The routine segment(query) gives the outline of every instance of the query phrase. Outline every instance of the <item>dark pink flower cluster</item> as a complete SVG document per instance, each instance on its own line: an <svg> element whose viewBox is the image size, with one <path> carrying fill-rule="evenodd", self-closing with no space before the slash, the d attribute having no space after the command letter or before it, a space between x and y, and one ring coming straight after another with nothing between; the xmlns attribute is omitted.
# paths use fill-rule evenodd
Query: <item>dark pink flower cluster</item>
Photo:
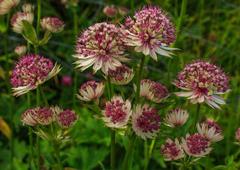
<svg viewBox="0 0 240 170"><path fill-rule="evenodd" d="M58 112L57 118L58 122L61 127L66 128L70 127L77 119L77 116L74 111L70 110L71 109L67 109L63 111L59 113Z"/></svg>
<svg viewBox="0 0 240 170"><path fill-rule="evenodd" d="M57 17L46 17L42 19L41 20L41 28L42 26L43 30L46 30L50 32L55 33L61 32L64 28L65 25L63 21Z"/></svg>
<svg viewBox="0 0 240 170"><path fill-rule="evenodd" d="M119 85L124 85L129 83L132 79L134 75L133 72L133 70L124 65L123 65L119 67L118 67L114 70L110 70L108 71L108 75L110 78L112 83Z"/></svg>
<svg viewBox="0 0 240 170"><path fill-rule="evenodd" d="M207 119L204 123L208 126L209 130L210 128L214 128L215 129L215 133L222 133L222 129L218 123L213 120L209 119Z"/></svg>
<svg viewBox="0 0 240 170"><path fill-rule="evenodd" d="M36 55L30 54L32 55L27 55L22 57L18 62L15 67L12 73L11 79L11 83L13 87L28 86L35 86L46 78L53 68L54 66L52 61L51 60L38 55Z"/></svg>
<svg viewBox="0 0 240 170"><path fill-rule="evenodd" d="M175 141L170 140L172 139L167 139L163 145L161 147L161 152L164 157L164 159L168 161L181 159L182 158L185 156L182 148L177 139L175 139Z"/></svg>

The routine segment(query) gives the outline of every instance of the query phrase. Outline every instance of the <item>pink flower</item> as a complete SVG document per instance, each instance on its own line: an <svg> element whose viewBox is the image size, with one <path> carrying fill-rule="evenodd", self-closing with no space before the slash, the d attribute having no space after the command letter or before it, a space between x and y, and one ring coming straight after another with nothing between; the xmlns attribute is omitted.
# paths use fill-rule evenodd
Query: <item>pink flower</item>
<svg viewBox="0 0 240 170"><path fill-rule="evenodd" d="M8 13L11 9L15 7L19 4L20 0L0 0L0 15L4 15Z"/></svg>
<svg viewBox="0 0 240 170"><path fill-rule="evenodd" d="M14 14L11 19L11 23L13 31L17 33L22 33L23 29L23 21L26 21L30 23L31 25L33 22L34 17L33 13L25 12L18 12Z"/></svg>
<svg viewBox="0 0 240 170"><path fill-rule="evenodd" d="M156 109L149 106L149 105L146 104L142 106L141 105L137 105L134 112L133 111L132 120L132 127L135 133L143 139L145 140L147 138L152 138L156 137L158 132L160 128L160 117L157 113L157 111Z"/></svg>
<svg viewBox="0 0 240 170"><path fill-rule="evenodd" d="M41 84L50 79L58 73L61 69L56 63L55 66L51 60L38 55L30 54L31 55L26 55L20 58L13 70L11 77L11 83L13 87L13 95L15 96L19 96L26 93L31 90L35 89Z"/></svg>
<svg viewBox="0 0 240 170"><path fill-rule="evenodd" d="M109 6L105 6L103 10L103 12L106 16L111 17L112 17L116 16L118 11L117 12L117 8L113 5Z"/></svg>
<svg viewBox="0 0 240 170"><path fill-rule="evenodd" d="M236 142L240 142L240 128L238 128L235 133L235 139L238 141Z"/></svg>
<svg viewBox="0 0 240 170"><path fill-rule="evenodd" d="M20 45L16 47L14 51L18 56L20 56L25 55L27 51L27 47L24 45Z"/></svg>
<svg viewBox="0 0 240 170"><path fill-rule="evenodd" d="M79 90L79 94L77 94L78 99L85 101L89 101L96 100L101 97L104 91L104 87L105 87L103 82L97 82L93 80L91 81L87 81L86 83L82 84Z"/></svg>
<svg viewBox="0 0 240 170"><path fill-rule="evenodd" d="M102 118L105 123L107 127L119 129L124 128L126 128L129 119L132 113L131 108L131 104L129 101L129 100L124 101L121 96L114 96L111 100L106 103L105 108L102 113L103 114L103 118Z"/></svg>
<svg viewBox="0 0 240 170"><path fill-rule="evenodd" d="M131 69L124 65L121 66L116 68L116 70L109 70L108 72L108 76L109 76L112 83L118 85L125 85L129 83L133 78L134 76L133 69Z"/></svg>
<svg viewBox="0 0 240 170"><path fill-rule="evenodd" d="M67 86L71 86L72 84L72 77L68 75L64 75L64 77L63 75L61 81L62 85Z"/></svg>
<svg viewBox="0 0 240 170"><path fill-rule="evenodd" d="M160 83L147 79L143 79L142 81L141 79L140 90L140 96L145 97L149 100L150 100L156 103L159 103L168 96L168 92L167 88Z"/></svg>
<svg viewBox="0 0 240 170"><path fill-rule="evenodd" d="M176 49L168 46L175 41L175 30L171 22L164 12L160 8L156 6L148 6L137 12L135 14L133 19L129 17L126 19L123 32L124 32L126 45L135 47L135 51L141 52L145 55L149 55L155 60L157 60L157 53L164 56L171 57L172 53L171 51Z"/></svg>
<svg viewBox="0 0 240 170"><path fill-rule="evenodd" d="M89 27L78 39L76 47L76 55L73 56L78 60L74 63L77 65L76 68L80 68L83 71L88 68L93 66L94 73L101 69L106 75L110 69L113 70L122 65L121 62L125 62L128 61L125 55L125 48L122 39L122 35L120 29L114 25L103 22L104 23L98 23L94 25Z"/></svg>
<svg viewBox="0 0 240 170"><path fill-rule="evenodd" d="M29 109L22 114L21 119L22 123L30 126L41 125L48 125L52 123L55 119L53 111L49 108L45 107L42 108L38 107L37 108Z"/></svg>
<svg viewBox="0 0 240 170"><path fill-rule="evenodd" d="M189 116L188 112L186 110L180 109L175 109L173 110L172 110L166 115L165 120L164 118L166 124L169 126L174 128L175 127L181 126L185 124Z"/></svg>
<svg viewBox="0 0 240 170"><path fill-rule="evenodd" d="M68 128L72 126L76 121L77 120L77 116L75 112L69 109L65 109L67 110L61 110L57 112L57 121L60 126L60 127L64 128Z"/></svg>
<svg viewBox="0 0 240 170"><path fill-rule="evenodd" d="M161 146L161 152L163 155L165 160L168 161L177 160L183 158L185 156L184 153L184 152L178 140L179 139L175 139L175 141L172 140L168 138L165 142L166 143Z"/></svg>
<svg viewBox="0 0 240 170"><path fill-rule="evenodd" d="M222 133L222 129L221 128L215 121L209 119L204 122L200 124L197 124L197 129L199 134L204 135L209 141L213 142L217 142L223 139Z"/></svg>
<svg viewBox="0 0 240 170"><path fill-rule="evenodd" d="M183 137L182 140L182 146L184 150L189 156L198 157L202 157L208 154L209 154L212 149L210 146L210 141L203 135L196 133L192 135L187 134L185 140Z"/></svg>
<svg viewBox="0 0 240 170"><path fill-rule="evenodd" d="M42 19L41 20L41 25L42 29L48 31L52 33L58 33L63 31L65 25L64 22L57 17L46 17Z"/></svg>
<svg viewBox="0 0 240 170"><path fill-rule="evenodd" d="M229 90L229 84L228 86L229 81L227 76L226 75L221 69L214 65L204 61L197 61L190 64L188 64L184 69L184 70L179 73L177 79L174 83L176 86L185 91L176 93L176 95L190 99L193 104L197 103L201 103L205 102L206 103L210 106L214 108L220 108L219 104L220 105L225 104L225 103L224 99L219 96L219 94L223 94Z"/></svg>

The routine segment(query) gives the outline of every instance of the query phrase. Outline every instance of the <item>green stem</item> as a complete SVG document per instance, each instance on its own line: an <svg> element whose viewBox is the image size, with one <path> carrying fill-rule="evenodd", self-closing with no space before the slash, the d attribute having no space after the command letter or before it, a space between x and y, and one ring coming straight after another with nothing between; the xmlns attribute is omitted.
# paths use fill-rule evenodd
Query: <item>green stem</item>
<svg viewBox="0 0 240 170"><path fill-rule="evenodd" d="M194 122L195 124L193 125L196 125L200 118L200 106L201 106L198 102L196 110L196 116Z"/></svg>
<svg viewBox="0 0 240 170"><path fill-rule="evenodd" d="M155 145L156 139L153 139L150 145L148 152L146 156L147 156L145 159L145 165L144 170L147 170L150 159L151 159L152 153L153 150Z"/></svg>
<svg viewBox="0 0 240 170"><path fill-rule="evenodd" d="M115 136L116 138L115 132L113 129L111 132L111 170L115 170Z"/></svg>
<svg viewBox="0 0 240 170"><path fill-rule="evenodd" d="M37 0L37 23L36 32L38 36L39 34L40 25L41 11L41 0Z"/></svg>
<svg viewBox="0 0 240 170"><path fill-rule="evenodd" d="M57 162L57 169L59 170L63 170L63 167L60 156L60 143L59 145L58 141L54 141L54 150Z"/></svg>
<svg viewBox="0 0 240 170"><path fill-rule="evenodd" d="M145 54L141 59L140 66L138 72L137 83L136 98L136 103L138 103L140 98L140 87L142 75L144 65L146 57L145 58Z"/></svg>
<svg viewBox="0 0 240 170"><path fill-rule="evenodd" d="M41 169L40 160L40 140L39 136L36 137L36 141L37 155L37 169L40 170ZM38 108L40 105L40 91L39 86L36 90L36 102Z"/></svg>
<svg viewBox="0 0 240 170"><path fill-rule="evenodd" d="M126 153L124 158L123 165L122 169L124 170L128 170L132 169L128 167L131 166L131 161L129 160L131 157L133 151L134 145L135 142L137 138L135 137L137 136L134 136L130 137L130 139Z"/></svg>

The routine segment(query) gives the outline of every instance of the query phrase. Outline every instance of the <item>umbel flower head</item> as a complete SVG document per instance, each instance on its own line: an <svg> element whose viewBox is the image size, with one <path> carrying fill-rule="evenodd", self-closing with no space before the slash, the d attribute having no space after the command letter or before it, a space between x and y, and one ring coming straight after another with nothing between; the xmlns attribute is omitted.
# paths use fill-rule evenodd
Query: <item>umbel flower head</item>
<svg viewBox="0 0 240 170"><path fill-rule="evenodd" d="M34 6L33 5L29 3L25 3L24 5L23 3L22 10L24 12L29 13L33 13L34 11Z"/></svg>
<svg viewBox="0 0 240 170"><path fill-rule="evenodd" d="M222 133L222 129L221 128L215 121L209 119L204 122L200 124L197 124L197 129L199 134L204 135L209 141L213 142L217 142L223 139Z"/></svg>
<svg viewBox="0 0 240 170"><path fill-rule="evenodd" d="M28 92L31 90L35 89L41 84L55 76L61 69L59 65L53 63L51 60L41 56L33 54L22 56L16 64L13 70L11 77L11 83L13 87L13 95L15 96L19 96Z"/></svg>
<svg viewBox="0 0 240 170"><path fill-rule="evenodd" d="M141 105L137 105L134 112L133 111L132 120L132 127L135 133L143 139L151 138L156 137L157 134L160 128L160 117L157 113L157 111L156 109L149 106L149 105L146 104L142 106Z"/></svg>
<svg viewBox="0 0 240 170"><path fill-rule="evenodd" d="M132 113L131 108L131 104L129 100L124 101L122 97L120 96L114 96L110 101L106 102L105 108L102 112L103 118L102 118L106 125L108 127L117 129L126 128L128 121Z"/></svg>
<svg viewBox="0 0 240 170"><path fill-rule="evenodd" d="M166 116L164 120L167 125L174 128L175 127L181 126L185 124L189 116L188 112L185 110L178 108L177 109L171 110Z"/></svg>
<svg viewBox="0 0 240 170"><path fill-rule="evenodd" d="M123 32L125 36L124 42L125 40L126 45L135 47L135 51L141 52L145 55L149 55L155 60L157 60L157 54L169 57L172 55L172 50L175 50L175 48L170 48L169 45L175 41L175 29L171 22L164 12L160 8L156 6L148 6L136 12L133 18L128 17L125 22Z"/></svg>
<svg viewBox="0 0 240 170"><path fill-rule="evenodd" d="M161 152L164 157L165 160L168 161L177 160L183 158L185 155L183 150L178 140L179 139L175 139L175 141L172 140L168 138L165 142L161 147Z"/></svg>
<svg viewBox="0 0 240 170"><path fill-rule="evenodd" d="M159 103L168 96L168 92L167 88L160 83L147 79L143 79L142 81L141 79L140 90L140 96L145 97L149 100L150 100L156 103Z"/></svg>
<svg viewBox="0 0 240 170"><path fill-rule="evenodd" d="M23 124L30 126L43 125L48 125L55 121L55 117L53 111L49 108L45 107L41 108L42 107L38 107L30 109L29 109L24 112L21 116L21 120Z"/></svg>
<svg viewBox="0 0 240 170"><path fill-rule="evenodd" d="M103 10L103 13L108 17L115 17L117 15L118 11L118 9L113 5L109 6L105 6Z"/></svg>
<svg viewBox="0 0 240 170"><path fill-rule="evenodd" d="M76 68L80 68L82 72L83 71L88 68L93 66L94 73L101 69L106 75L110 69L113 70L122 65L121 62L128 61L124 54L125 48L122 39L122 35L119 28L114 25L104 22L102 23L98 23L91 26L81 34L77 41L76 49L76 53L74 56L77 61L75 62Z"/></svg>
<svg viewBox="0 0 240 170"><path fill-rule="evenodd" d="M27 50L27 49L26 45L20 45L16 47L14 51L18 56L21 56L26 54Z"/></svg>
<svg viewBox="0 0 240 170"><path fill-rule="evenodd" d="M197 103L201 103L205 102L206 103L213 108L220 108L219 104L220 105L225 104L225 103L224 99L219 96L219 94L223 94L229 90L229 82L228 78L224 72L221 69L214 65L204 61L197 61L190 64L186 65L184 69L178 75L177 79L174 83L176 86L184 91L176 93L176 95L183 97L187 97L193 104Z"/></svg>
<svg viewBox="0 0 240 170"><path fill-rule="evenodd" d="M30 23L31 25L33 22L34 17L33 13L27 12L18 12L14 14L11 19L11 23L13 31L17 33L22 33L23 29L23 21L26 21Z"/></svg>
<svg viewBox="0 0 240 170"><path fill-rule="evenodd" d="M129 83L133 78L134 76L133 69L131 69L124 65L123 65L119 67L118 67L114 70L109 70L108 73L109 78L110 76L111 83L118 85L125 85Z"/></svg>
<svg viewBox="0 0 240 170"><path fill-rule="evenodd" d="M4 15L8 13L11 9L15 7L19 4L20 0L0 0L0 15Z"/></svg>
<svg viewBox="0 0 240 170"><path fill-rule="evenodd" d="M42 29L48 31L52 33L58 33L62 31L63 31L64 27L65 26L63 21L57 17L43 17L45 18L41 19L41 25Z"/></svg>
<svg viewBox="0 0 240 170"><path fill-rule="evenodd" d="M78 99L85 101L89 101L96 100L101 97L104 91L104 87L105 87L103 82L97 82L93 80L89 81L88 81L81 85L80 89L79 90L79 94L77 94Z"/></svg>
<svg viewBox="0 0 240 170"><path fill-rule="evenodd" d="M186 153L187 154L190 156L197 157L202 157L208 154L209 154L212 149L210 146L211 143L210 142L207 138L207 137L198 133L196 133L191 135L187 134L185 140L183 137L182 140L182 147Z"/></svg>
<svg viewBox="0 0 240 170"><path fill-rule="evenodd" d="M57 119L56 117L58 123L60 127L64 128L68 128L72 126L76 121L77 120L77 116L75 112L74 111L69 109L63 110L58 108L58 109L55 108L56 115ZM57 109L57 113L56 111Z"/></svg>

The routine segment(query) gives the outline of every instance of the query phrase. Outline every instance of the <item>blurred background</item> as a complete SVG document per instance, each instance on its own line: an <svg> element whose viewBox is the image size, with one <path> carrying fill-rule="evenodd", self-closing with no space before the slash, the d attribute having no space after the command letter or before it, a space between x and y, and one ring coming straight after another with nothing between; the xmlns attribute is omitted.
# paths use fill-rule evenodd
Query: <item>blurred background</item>
<svg viewBox="0 0 240 170"><path fill-rule="evenodd" d="M57 78L42 85L50 105L57 105L67 108L73 108L79 115L80 119L71 132L72 141L63 148L62 157L65 165L79 170L102 169L109 169L109 152L110 138L109 131L100 120L94 118L87 105L77 100L74 94L82 82L92 79L101 79L100 75L92 75L89 69L87 72L74 71L73 60L76 37L89 26L97 22L107 21L120 25L128 15L132 16L135 11L146 5L158 5L167 13L176 27L177 33L177 39L174 46L180 49L172 59L160 56L158 63L150 60L145 68L144 76L160 82L167 86L170 92L178 91L171 83L176 77L177 73L188 63L194 60L207 60L219 66L229 75L231 92L226 95L227 104L220 110L214 110L206 106L201 107L202 119L211 117L219 122L224 132L224 140L216 144L210 156L202 159L194 169L223 169L236 170L240 169L239 155L240 147L234 144L235 132L240 125L240 0L234 0L140 0L80 0L69 5L59 0L43 0L42 5L42 16L58 16L66 23L65 30L61 33L54 36L47 45L39 49L41 55L51 58L61 64L63 69ZM8 170L11 153L9 147L14 144L14 164L16 170L27 170L28 139L27 128L20 123L20 114L27 109L26 96L13 98L7 88L7 80L5 76L6 68L12 68L18 57L14 53L15 46L26 43L24 39L10 30L6 33L6 16L0 16L0 132L0 170ZM177 169L174 165L164 161L160 153L160 146L163 141L164 136L158 138L149 166L150 170L163 169ZM190 105L183 99L179 99L172 95L164 104L157 106L162 116L170 109L176 107L182 107L188 109L191 116L196 110L195 105ZM142 140L138 140L135 148L133 170L142 170L143 161ZM42 140L42 163L46 167L53 161L51 157L52 147L46 142ZM120 164L124 154L124 148L127 142L118 134L117 155ZM123 10L122 14L118 13L111 17L102 10L108 5L112 5ZM116 93L132 94L132 86L130 85L125 88L116 88ZM190 129L184 128L171 133L172 138L183 135ZM7 55L2 48L8 39ZM36 6L36 1L21 1L31 3ZM12 13L21 9L20 4ZM14 140L10 143L11 133ZM159 132L168 130L164 128ZM7 61L5 55L9 57Z"/></svg>

